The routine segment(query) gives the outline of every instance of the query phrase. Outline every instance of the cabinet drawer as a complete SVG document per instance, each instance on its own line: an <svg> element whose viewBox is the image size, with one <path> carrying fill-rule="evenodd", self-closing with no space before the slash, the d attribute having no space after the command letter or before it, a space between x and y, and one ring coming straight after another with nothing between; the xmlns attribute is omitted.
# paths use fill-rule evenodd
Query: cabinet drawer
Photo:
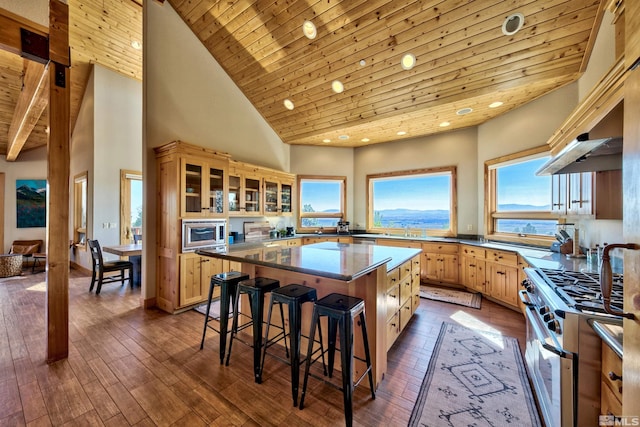
<svg viewBox="0 0 640 427"><path fill-rule="evenodd" d="M413 312L412 309L412 301L413 300L409 299L402 306L399 311L400 319L400 331L404 330L411 317Z"/></svg>
<svg viewBox="0 0 640 427"><path fill-rule="evenodd" d="M404 280L407 277L411 276L412 270L412 265L411 260L409 260L402 264L399 268L399 274L400 280Z"/></svg>
<svg viewBox="0 0 640 427"><path fill-rule="evenodd" d="M399 313L396 313L387 323L386 330L387 346L387 350L391 347L399 335L400 331L399 324Z"/></svg>
<svg viewBox="0 0 640 427"><path fill-rule="evenodd" d="M387 289L389 289L394 286L396 286L399 284L400 278L399 272L399 268L394 268L393 270L387 273Z"/></svg>
<svg viewBox="0 0 640 427"><path fill-rule="evenodd" d="M601 407L600 411L602 415L613 415L620 416L622 413L622 407L621 402L615 395L608 386L603 380L601 384Z"/></svg>
<svg viewBox="0 0 640 427"><path fill-rule="evenodd" d="M386 296L387 319L389 319L397 312L400 305L399 290L399 286L397 285L388 289Z"/></svg>
<svg viewBox="0 0 640 427"><path fill-rule="evenodd" d="M412 296L412 312L415 313L420 304L420 298L419 294L415 294L413 295Z"/></svg>
<svg viewBox="0 0 640 427"><path fill-rule="evenodd" d="M610 377L622 376L622 361L613 351L608 345L604 344L602 346L602 381L607 384L618 400L622 401L622 380L615 380Z"/></svg>
<svg viewBox="0 0 640 427"><path fill-rule="evenodd" d="M478 247L472 246L463 245L460 250L461 254L467 256L479 258L485 258L486 256L486 250Z"/></svg>
<svg viewBox="0 0 640 427"><path fill-rule="evenodd" d="M490 260L500 264L513 266L517 266L517 255L516 253L497 251L487 251L487 256Z"/></svg>
<svg viewBox="0 0 640 427"><path fill-rule="evenodd" d="M419 275L421 266L420 256L419 255L415 257L410 261L411 263L412 273L413 273L417 272Z"/></svg>
<svg viewBox="0 0 640 427"><path fill-rule="evenodd" d="M458 245L454 243L447 244L443 243L423 243L422 248L423 252L432 253L456 254L458 254Z"/></svg>
<svg viewBox="0 0 640 427"><path fill-rule="evenodd" d="M404 280L401 281L400 286L400 303L403 304L411 298L413 288L412 287L412 278L411 276L407 276Z"/></svg>

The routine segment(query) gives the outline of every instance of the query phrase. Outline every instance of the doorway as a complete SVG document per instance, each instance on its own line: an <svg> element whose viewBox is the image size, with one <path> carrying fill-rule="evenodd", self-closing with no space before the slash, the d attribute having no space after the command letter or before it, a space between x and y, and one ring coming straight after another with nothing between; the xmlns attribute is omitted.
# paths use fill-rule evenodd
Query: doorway
<svg viewBox="0 0 640 427"><path fill-rule="evenodd" d="M126 244L142 242L143 199L142 186L142 172L127 170L121 170L120 228L120 244Z"/></svg>

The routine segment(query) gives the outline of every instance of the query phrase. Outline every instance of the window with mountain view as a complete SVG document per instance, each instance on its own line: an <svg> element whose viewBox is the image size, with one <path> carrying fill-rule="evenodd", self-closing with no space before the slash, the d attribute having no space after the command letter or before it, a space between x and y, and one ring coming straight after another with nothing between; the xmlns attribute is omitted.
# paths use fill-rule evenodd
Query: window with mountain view
<svg viewBox="0 0 640 427"><path fill-rule="evenodd" d="M346 219L346 196L345 192L346 184L346 177L340 177L298 176L299 208L299 217L298 230L305 231L315 231L327 229L335 231L338 221L342 218Z"/></svg>
<svg viewBox="0 0 640 427"><path fill-rule="evenodd" d="M552 185L550 176L538 176L534 173L549 159L546 147L541 147L537 149L515 154L507 159L502 158L498 160L487 162L487 190L489 194L487 210L487 234L497 239L522 241L526 240L530 243L539 243L543 240L552 238L555 234L557 220L556 215L551 213L551 193Z"/></svg>
<svg viewBox="0 0 640 427"><path fill-rule="evenodd" d="M457 217L455 195L456 171L455 167L428 169L372 175L367 176L368 196L368 221L367 228L393 234L420 235L432 235L447 236L455 234Z"/></svg>

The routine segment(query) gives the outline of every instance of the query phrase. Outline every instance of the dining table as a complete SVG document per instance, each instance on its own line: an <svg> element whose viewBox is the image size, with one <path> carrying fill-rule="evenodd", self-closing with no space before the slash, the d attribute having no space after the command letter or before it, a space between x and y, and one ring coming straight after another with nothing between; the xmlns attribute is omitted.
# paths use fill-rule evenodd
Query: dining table
<svg viewBox="0 0 640 427"><path fill-rule="evenodd" d="M141 285L141 265L142 247L142 243L133 243L129 244L108 246L102 246L102 251L124 257L127 257L133 263L133 283L136 287Z"/></svg>

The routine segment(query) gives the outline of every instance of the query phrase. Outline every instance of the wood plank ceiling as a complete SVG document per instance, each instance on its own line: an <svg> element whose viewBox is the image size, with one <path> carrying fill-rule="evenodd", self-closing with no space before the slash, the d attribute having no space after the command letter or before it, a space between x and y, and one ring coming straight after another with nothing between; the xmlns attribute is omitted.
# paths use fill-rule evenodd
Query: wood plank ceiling
<svg viewBox="0 0 640 427"><path fill-rule="evenodd" d="M599 0L406 0L287 0L236 1L220 0L167 0L173 7L286 144L321 145L330 140L329 145L353 147L432 134L479 124L577 79L585 68L602 15ZM524 14L524 27L514 35L504 35L501 29L505 19L513 13ZM302 24L307 19L317 26L317 37L311 41L303 35ZM400 58L408 52L418 58L413 69L403 70ZM330 87L335 79L344 84L343 93L334 93ZM282 104L286 98L296 107L290 111ZM458 110L472 108L471 114L459 115ZM492 102L503 102L499 108L488 108Z"/></svg>
<svg viewBox="0 0 640 427"><path fill-rule="evenodd" d="M69 0L69 41L71 52L71 130L74 127L92 68L92 64L99 64L107 68L138 80L142 80L142 50L132 47L132 41L142 42L142 0ZM0 126L0 154L7 154L8 135L23 85L26 67L25 61L17 55L0 49ZM45 109L21 151L33 149L47 144L48 109Z"/></svg>
<svg viewBox="0 0 640 427"><path fill-rule="evenodd" d="M576 80L585 69L602 15L601 0L409 0L402 2L395 0L167 0L222 66L285 143L353 147L427 135L479 124ZM142 76L142 51L131 46L133 41L142 41L142 0L69 0L72 65L71 121L73 130L93 63L141 80ZM7 137L23 82L24 60L0 50L0 155L7 152ZM46 109L23 147L23 151L46 145ZM505 36L500 29L507 16L517 12L524 15L524 27L514 35ZM300 27L306 19L316 24L318 35L314 40L305 38ZM403 54L412 53L417 59L415 67L405 71L399 63ZM343 93L334 93L330 86L335 79L345 84ZM290 99L296 108L288 110L282 102ZM468 115L457 115L462 108L473 109ZM495 109L488 106L495 101L504 103Z"/></svg>

